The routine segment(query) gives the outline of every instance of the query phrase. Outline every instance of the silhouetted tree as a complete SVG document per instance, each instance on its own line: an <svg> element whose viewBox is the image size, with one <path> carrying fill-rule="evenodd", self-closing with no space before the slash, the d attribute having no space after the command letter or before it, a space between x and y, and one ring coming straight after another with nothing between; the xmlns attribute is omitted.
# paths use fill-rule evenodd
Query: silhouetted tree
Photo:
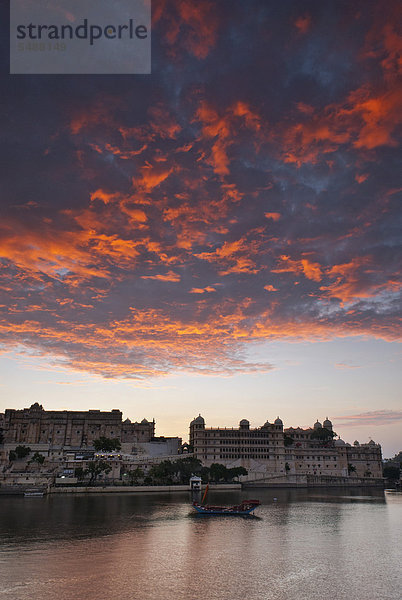
<svg viewBox="0 0 402 600"><path fill-rule="evenodd" d="M335 432L325 428L316 428L311 434L311 439L314 440L318 440L323 442L327 442L331 440L337 435Z"/></svg>
<svg viewBox="0 0 402 600"><path fill-rule="evenodd" d="M228 469L228 479L231 480L240 476L245 476L249 473L248 472L244 467L241 466Z"/></svg>
<svg viewBox="0 0 402 600"><path fill-rule="evenodd" d="M20 445L15 448L15 453L18 459L21 459L26 457L31 451L31 449L30 448L23 445Z"/></svg>
<svg viewBox="0 0 402 600"><path fill-rule="evenodd" d="M107 452L119 451L121 448L121 444L118 438L109 438L102 436L98 439L94 440L93 444L95 451L100 452L100 451Z"/></svg>
<svg viewBox="0 0 402 600"><path fill-rule="evenodd" d="M43 465L43 464L45 460L45 456L44 456L38 452L35 452L30 461L28 462L36 462L38 466Z"/></svg>
<svg viewBox="0 0 402 600"><path fill-rule="evenodd" d="M110 465L106 461L100 460L96 460L88 462L88 467L87 471L90 476L89 485L95 482L98 477L103 473L110 473L111 469Z"/></svg>

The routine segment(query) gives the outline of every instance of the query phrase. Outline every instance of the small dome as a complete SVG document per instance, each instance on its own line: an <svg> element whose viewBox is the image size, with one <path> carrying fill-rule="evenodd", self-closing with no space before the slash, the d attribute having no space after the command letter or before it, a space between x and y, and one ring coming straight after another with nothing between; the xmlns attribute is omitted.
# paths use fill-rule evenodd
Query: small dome
<svg viewBox="0 0 402 600"><path fill-rule="evenodd" d="M240 421L240 425L249 425L249 421L247 419L243 419Z"/></svg>
<svg viewBox="0 0 402 600"><path fill-rule="evenodd" d="M281 419L280 420L279 416L275 419L274 424L277 425L283 425L283 423Z"/></svg>
<svg viewBox="0 0 402 600"><path fill-rule="evenodd" d="M344 441L340 438L336 440L334 444L337 447L344 446L346 445Z"/></svg>
<svg viewBox="0 0 402 600"><path fill-rule="evenodd" d="M267 427L271 426L271 424L268 419L264 424L263 427Z"/></svg>
<svg viewBox="0 0 402 600"><path fill-rule="evenodd" d="M355 440L353 445L355 446L359 446L360 445L358 441L356 440Z"/></svg>
<svg viewBox="0 0 402 600"><path fill-rule="evenodd" d="M327 416L323 423L323 427L326 428L328 427L332 427L332 423L328 418Z"/></svg>
<svg viewBox="0 0 402 600"><path fill-rule="evenodd" d="M141 422L141 424L145 425L148 424L149 424L149 422L145 417Z"/></svg>
<svg viewBox="0 0 402 600"><path fill-rule="evenodd" d="M368 443L368 445L373 446L377 445L376 444L373 440L370 440Z"/></svg>
<svg viewBox="0 0 402 600"><path fill-rule="evenodd" d="M194 419L191 423L191 425L197 424L201 425L205 425L205 421L203 417L199 414L199 416Z"/></svg>
<svg viewBox="0 0 402 600"><path fill-rule="evenodd" d="M321 429L322 427L321 423L317 420L314 425L314 429Z"/></svg>

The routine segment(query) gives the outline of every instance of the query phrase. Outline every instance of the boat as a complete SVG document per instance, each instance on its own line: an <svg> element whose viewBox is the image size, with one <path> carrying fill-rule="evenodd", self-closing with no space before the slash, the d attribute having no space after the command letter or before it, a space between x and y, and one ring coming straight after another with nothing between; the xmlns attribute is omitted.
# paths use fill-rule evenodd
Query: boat
<svg viewBox="0 0 402 600"><path fill-rule="evenodd" d="M197 513L205 515L233 515L231 516L247 515L251 514L260 503L260 500L249 499L251 500L243 500L239 505L231 506L227 506L205 505L193 502L193 506Z"/></svg>
<svg viewBox="0 0 402 600"><path fill-rule="evenodd" d="M24 491L24 497L43 497L44 495L44 491L39 489L28 489Z"/></svg>

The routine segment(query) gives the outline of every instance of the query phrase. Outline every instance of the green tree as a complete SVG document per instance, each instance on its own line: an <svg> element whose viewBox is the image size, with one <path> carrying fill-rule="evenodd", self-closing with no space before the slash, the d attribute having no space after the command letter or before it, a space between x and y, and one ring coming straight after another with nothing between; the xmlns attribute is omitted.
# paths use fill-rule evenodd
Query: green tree
<svg viewBox="0 0 402 600"><path fill-rule="evenodd" d="M174 461L173 466L174 471L175 475L175 479L180 483L185 484L189 482L189 480L193 474L201 474L202 464L200 460L193 457L187 457Z"/></svg>
<svg viewBox="0 0 402 600"><path fill-rule="evenodd" d="M110 465L106 461L100 460L97 460L88 462L88 474L90 475L89 486L95 483L97 478L103 473L110 473L111 469Z"/></svg>
<svg viewBox="0 0 402 600"><path fill-rule="evenodd" d="M88 471L83 469L83 467L76 467L74 471L74 476L76 477L78 481L82 481L88 473Z"/></svg>
<svg viewBox="0 0 402 600"><path fill-rule="evenodd" d="M144 471L139 467L135 468L137 469L127 471L125 474L128 478L130 485L132 485L137 484L139 479L143 479L144 477Z"/></svg>
<svg viewBox="0 0 402 600"><path fill-rule="evenodd" d="M9 461L12 462L16 460L17 456L15 452L13 451L9 451Z"/></svg>
<svg viewBox="0 0 402 600"><path fill-rule="evenodd" d="M286 462L285 465L285 469L286 473L290 471L291 468L288 462Z"/></svg>
<svg viewBox="0 0 402 600"><path fill-rule="evenodd" d="M202 483L206 483L209 481L210 477L210 470L208 467L204 467L203 465L199 474L200 475L202 479Z"/></svg>
<svg viewBox="0 0 402 600"><path fill-rule="evenodd" d="M174 475L176 470L172 462L168 460L164 460L159 464L152 467L149 472L149 476L152 482L157 484L161 484L170 485L174 483Z"/></svg>
<svg viewBox="0 0 402 600"><path fill-rule="evenodd" d="M15 453L18 459L21 459L26 457L31 451L31 449L30 448L23 445L20 445L15 448Z"/></svg>
<svg viewBox="0 0 402 600"><path fill-rule="evenodd" d="M45 456L44 456L38 452L35 452L30 461L28 462L36 462L39 468L43 464L45 460Z"/></svg>
<svg viewBox="0 0 402 600"><path fill-rule="evenodd" d="M228 470L225 465L218 463L212 463L210 469L210 476L212 481L218 482L223 480L227 482L230 477L230 475Z"/></svg>
<svg viewBox="0 0 402 600"><path fill-rule="evenodd" d="M100 452L108 452L119 451L121 448L121 444L118 438L109 438L102 436L98 440L94 440L93 444L95 451Z"/></svg>
<svg viewBox="0 0 402 600"><path fill-rule="evenodd" d="M333 431L329 430L325 428L317 428L312 432L311 436L310 436L312 440L316 440L324 442L327 442L333 439L337 434Z"/></svg>
<svg viewBox="0 0 402 600"><path fill-rule="evenodd" d="M291 437L287 435L285 435L284 438L284 443L285 447L287 447L293 445L294 441L295 440Z"/></svg>
<svg viewBox="0 0 402 600"><path fill-rule="evenodd" d="M241 466L228 469L228 473L229 479L231 482L234 478L238 478L240 476L244 476L248 475L248 472L244 467Z"/></svg>
<svg viewBox="0 0 402 600"><path fill-rule="evenodd" d="M353 464L349 463L348 466L348 475L352 475L351 474L356 472L356 468Z"/></svg>

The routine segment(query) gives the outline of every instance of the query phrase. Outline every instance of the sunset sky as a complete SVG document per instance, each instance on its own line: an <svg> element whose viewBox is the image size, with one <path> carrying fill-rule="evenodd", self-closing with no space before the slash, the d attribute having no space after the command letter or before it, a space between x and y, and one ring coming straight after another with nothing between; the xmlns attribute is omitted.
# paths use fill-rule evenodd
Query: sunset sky
<svg viewBox="0 0 402 600"><path fill-rule="evenodd" d="M1 102L0 335L0 410L26 407L38 400L47 409L120 409L133 420L155 417L158 435L188 435L189 421L200 412L210 426L235 426L245 417L256 427L280 415L286 426L308 426L328 416L343 439L381 442L385 457L402 450L401 353L401 246L402 14L400 1L152 0L152 75L9 76L7 3L1 3Z"/></svg>

